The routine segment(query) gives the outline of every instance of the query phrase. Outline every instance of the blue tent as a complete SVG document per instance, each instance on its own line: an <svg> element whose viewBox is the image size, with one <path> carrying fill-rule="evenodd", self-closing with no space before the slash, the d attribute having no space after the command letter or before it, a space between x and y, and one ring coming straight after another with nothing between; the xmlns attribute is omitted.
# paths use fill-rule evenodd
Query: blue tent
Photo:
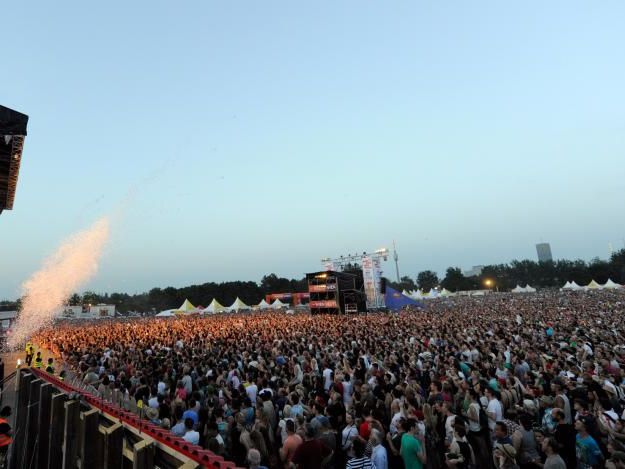
<svg viewBox="0 0 625 469"><path fill-rule="evenodd" d="M387 308L392 311L400 310L406 306L411 306L424 307L423 303L416 301L410 297L406 296L394 289L387 286L385 296L385 303Z"/></svg>

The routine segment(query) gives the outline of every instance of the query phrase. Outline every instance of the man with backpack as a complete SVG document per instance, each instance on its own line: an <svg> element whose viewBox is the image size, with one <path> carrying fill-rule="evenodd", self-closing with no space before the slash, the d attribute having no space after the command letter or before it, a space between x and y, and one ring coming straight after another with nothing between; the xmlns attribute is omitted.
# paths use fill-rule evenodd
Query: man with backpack
<svg viewBox="0 0 625 469"><path fill-rule="evenodd" d="M479 401L480 397L479 393L473 389L469 389L468 392L470 401L467 415L469 427L469 431L466 438L474 450L476 463L480 467L488 467L492 460L490 440L490 432L488 426L488 417L482 408Z"/></svg>
<svg viewBox="0 0 625 469"><path fill-rule="evenodd" d="M446 454L446 461L453 467L461 469L467 469L474 468L476 463L473 450L469 442L466 437L466 430L463 422L459 422L458 424L454 425L453 438L449 447L449 451Z"/></svg>

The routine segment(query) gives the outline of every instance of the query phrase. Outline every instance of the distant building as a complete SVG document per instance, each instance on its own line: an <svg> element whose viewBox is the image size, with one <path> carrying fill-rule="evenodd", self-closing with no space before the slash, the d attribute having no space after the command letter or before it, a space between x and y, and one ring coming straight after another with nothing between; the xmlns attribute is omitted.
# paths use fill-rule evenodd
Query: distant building
<svg viewBox="0 0 625 469"><path fill-rule="evenodd" d="M463 274L466 277L472 277L481 275L482 271L484 267L483 265L476 265L478 266L473 266L472 269L464 271Z"/></svg>
<svg viewBox="0 0 625 469"><path fill-rule="evenodd" d="M540 243L536 245L536 249L538 257L538 262L551 262L553 261L551 249L549 243Z"/></svg>

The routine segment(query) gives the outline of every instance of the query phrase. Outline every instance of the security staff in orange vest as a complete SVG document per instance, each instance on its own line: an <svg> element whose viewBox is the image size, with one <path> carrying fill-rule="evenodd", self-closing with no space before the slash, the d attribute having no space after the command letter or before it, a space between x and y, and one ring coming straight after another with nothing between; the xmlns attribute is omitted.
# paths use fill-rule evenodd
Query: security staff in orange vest
<svg viewBox="0 0 625 469"><path fill-rule="evenodd" d="M39 350L35 359L35 368L40 369L42 368L43 364L43 359Z"/></svg>
<svg viewBox="0 0 625 469"><path fill-rule="evenodd" d="M9 446L12 441L12 430L8 420L12 412L11 407L5 405L0 411L0 463L1 467L5 466Z"/></svg>

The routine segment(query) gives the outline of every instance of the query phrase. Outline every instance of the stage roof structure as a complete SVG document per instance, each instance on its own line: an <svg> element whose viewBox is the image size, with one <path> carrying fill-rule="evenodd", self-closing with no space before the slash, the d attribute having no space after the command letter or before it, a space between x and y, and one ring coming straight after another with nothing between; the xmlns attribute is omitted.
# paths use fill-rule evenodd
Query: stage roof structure
<svg viewBox="0 0 625 469"><path fill-rule="evenodd" d="M28 116L8 108L4 106L0 105L0 214L4 210L10 210L13 208L24 142L27 132Z"/></svg>

